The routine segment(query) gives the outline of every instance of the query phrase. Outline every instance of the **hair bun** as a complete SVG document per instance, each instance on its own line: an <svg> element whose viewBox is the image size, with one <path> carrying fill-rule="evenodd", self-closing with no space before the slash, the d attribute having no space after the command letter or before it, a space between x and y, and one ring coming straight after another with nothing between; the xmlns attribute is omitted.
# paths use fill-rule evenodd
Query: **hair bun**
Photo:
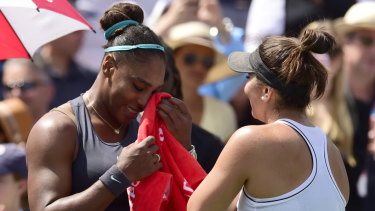
<svg viewBox="0 0 375 211"><path fill-rule="evenodd" d="M335 38L329 33L320 29L321 30L306 29L308 30L305 30L303 35L301 39L301 43L302 51L310 51L314 53L322 54L327 52L331 50L335 45Z"/></svg>
<svg viewBox="0 0 375 211"><path fill-rule="evenodd" d="M126 20L132 20L136 21L141 24L142 23L143 23L144 16L143 11L139 6L135 4L125 3L119 3L114 5L110 8L106 10L104 14L100 20L101 27L104 31L106 30L113 25L119 22Z"/></svg>

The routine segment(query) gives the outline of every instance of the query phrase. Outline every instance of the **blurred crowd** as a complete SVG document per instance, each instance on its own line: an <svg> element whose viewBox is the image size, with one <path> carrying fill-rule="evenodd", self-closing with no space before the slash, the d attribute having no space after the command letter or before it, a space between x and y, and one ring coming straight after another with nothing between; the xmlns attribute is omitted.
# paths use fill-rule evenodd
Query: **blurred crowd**
<svg viewBox="0 0 375 211"><path fill-rule="evenodd" d="M263 123L251 117L251 109L247 98L242 91L246 81L245 75L232 72L226 65L227 57L233 51L253 51L265 37L272 35L285 35L299 37L305 29L322 28L335 36L337 44L334 50L326 54L314 55L328 70L328 80L324 96L312 103L308 109L308 113L315 124L322 128L340 150L348 173L350 186L350 198L346 209L358 211L375 209L375 1L333 0L159 0L152 1L138 0L132 2L140 5L144 10L146 23L169 46L175 65L167 71L166 91L185 102L191 114L194 127L192 133L192 141L197 148L199 161L206 171L210 170L224 145L235 130L243 126ZM104 11L113 4L124 1L112 0L71 0L71 2L83 16L87 19L97 32L79 31L64 36L45 45L33 56L33 60L25 59L11 59L1 62L0 141L0 210L14 210L27 209L26 187L27 169L23 167L25 156L24 150L27 140L28 133L35 122L48 111L72 99L88 90L93 83L100 67L105 39L99 25L99 20Z"/></svg>

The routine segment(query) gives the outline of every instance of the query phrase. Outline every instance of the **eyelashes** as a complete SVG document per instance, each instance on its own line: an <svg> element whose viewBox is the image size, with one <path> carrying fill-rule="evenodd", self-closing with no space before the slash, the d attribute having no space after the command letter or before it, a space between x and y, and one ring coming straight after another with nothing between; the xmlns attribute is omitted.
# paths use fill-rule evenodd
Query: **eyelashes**
<svg viewBox="0 0 375 211"><path fill-rule="evenodd" d="M136 86L138 85L133 85L133 86L136 90L140 92L144 90L143 88Z"/></svg>

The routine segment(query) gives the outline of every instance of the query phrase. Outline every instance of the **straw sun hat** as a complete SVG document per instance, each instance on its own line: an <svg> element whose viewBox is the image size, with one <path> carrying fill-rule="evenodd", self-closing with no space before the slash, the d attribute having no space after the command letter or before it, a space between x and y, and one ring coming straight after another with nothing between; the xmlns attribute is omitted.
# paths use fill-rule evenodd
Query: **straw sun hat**
<svg viewBox="0 0 375 211"><path fill-rule="evenodd" d="M192 21L179 24L171 28L168 35L165 39L165 42L174 50L185 45L194 44L204 46L213 49L215 52L215 64L209 72L205 81L207 83L212 83L227 77L235 75L229 68L226 63L227 60L225 55L220 52L216 49L215 44L214 37L210 33L211 26L199 21Z"/></svg>
<svg viewBox="0 0 375 211"><path fill-rule="evenodd" d="M355 4L351 7L349 9L344 16L344 17L336 19L335 24L335 28L337 32L341 34L350 32L350 31L358 29L362 29L375 30L375 1L368 1L364 2L360 2Z"/></svg>

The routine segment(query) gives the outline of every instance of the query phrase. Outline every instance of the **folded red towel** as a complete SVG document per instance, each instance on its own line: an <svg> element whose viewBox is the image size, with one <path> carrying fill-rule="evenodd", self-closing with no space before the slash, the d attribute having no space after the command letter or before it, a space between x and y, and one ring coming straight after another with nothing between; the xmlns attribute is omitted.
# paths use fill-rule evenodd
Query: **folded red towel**
<svg viewBox="0 0 375 211"><path fill-rule="evenodd" d="M163 121L157 114L156 107L162 98L171 98L171 95L164 93L156 93L151 97L143 114L138 134L138 140L142 140L150 135L155 136L159 149L157 153L161 155L162 168L143 180L135 182L127 189L129 198L129 202L131 210L136 211L145 211L174 210L182 211L186 210L187 201L193 192L207 174L199 164L181 144L171 135Z"/></svg>

